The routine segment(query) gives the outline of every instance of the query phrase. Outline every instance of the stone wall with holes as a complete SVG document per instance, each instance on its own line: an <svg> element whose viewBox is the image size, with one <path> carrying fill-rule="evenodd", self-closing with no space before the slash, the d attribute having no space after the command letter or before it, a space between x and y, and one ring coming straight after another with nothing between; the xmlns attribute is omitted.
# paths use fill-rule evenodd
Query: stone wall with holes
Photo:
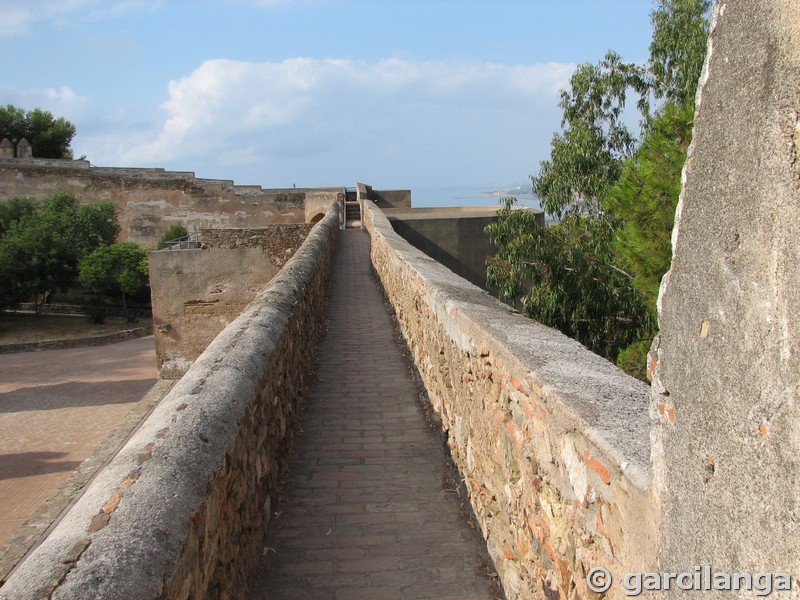
<svg viewBox="0 0 800 600"><path fill-rule="evenodd" d="M626 572L655 570L657 513L649 498L650 458L647 386L625 374L578 343L517 313L400 239L380 210L367 202L366 221L372 240L372 261L392 305L442 427L508 598L594 597L586 588L586 572L597 566L608 568L618 581Z"/></svg>
<svg viewBox="0 0 800 600"><path fill-rule="evenodd" d="M156 345L156 356L160 377L164 379L179 379L221 330L233 321L267 283L273 278L295 253L311 230L311 224L278 224L256 229L202 229L201 234L202 249L170 250L153 251L149 255L150 284Z"/></svg>
<svg viewBox="0 0 800 600"><path fill-rule="evenodd" d="M82 496L37 549L14 572L0 590L2 600L53 598L134 599L243 598L263 546L264 536L272 515L280 477L285 472L296 414L305 397L317 339L325 312L330 265L338 231L338 211L332 205L325 219L316 226L295 255L237 319L219 335L154 410L111 463L101 470Z"/></svg>
<svg viewBox="0 0 800 600"><path fill-rule="evenodd" d="M272 223L303 223L326 211L331 202L343 199L342 188L305 188L267 189L253 185L236 185L233 181L196 178L193 172L177 172L156 168L114 168L93 166L87 161L0 158L0 203L16 195L41 200L59 189L75 193L81 203L95 203L107 199L116 204L121 228L120 239L134 241L148 248L155 248L159 239L171 225L182 224L190 232L213 227L262 227Z"/></svg>

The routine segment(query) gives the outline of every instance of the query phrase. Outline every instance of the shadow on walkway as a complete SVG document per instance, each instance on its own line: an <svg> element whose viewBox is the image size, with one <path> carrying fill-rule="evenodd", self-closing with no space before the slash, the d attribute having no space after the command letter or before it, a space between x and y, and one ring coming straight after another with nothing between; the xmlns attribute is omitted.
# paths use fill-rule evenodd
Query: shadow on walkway
<svg viewBox="0 0 800 600"><path fill-rule="evenodd" d="M55 384L24 387L0 394L0 413L17 413L29 411L87 407L122 404L132 404L136 402L156 384L157 378L128 380L87 382L80 381Z"/></svg>
<svg viewBox="0 0 800 600"><path fill-rule="evenodd" d="M26 452L15 454L6 454L0 455L0 480L4 480L74 470L80 465L82 461L55 461L68 455L64 452Z"/></svg>

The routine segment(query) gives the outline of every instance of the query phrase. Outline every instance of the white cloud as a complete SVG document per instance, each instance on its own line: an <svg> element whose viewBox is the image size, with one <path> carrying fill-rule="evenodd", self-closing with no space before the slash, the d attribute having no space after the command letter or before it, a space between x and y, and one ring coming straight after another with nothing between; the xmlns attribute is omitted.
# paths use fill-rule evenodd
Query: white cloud
<svg viewBox="0 0 800 600"><path fill-rule="evenodd" d="M9 103L27 109L35 107L50 111L57 116L64 116L70 120L88 106L88 98L79 95L72 89L68 87L22 90L0 87L0 95Z"/></svg>
<svg viewBox="0 0 800 600"><path fill-rule="evenodd" d="M167 116L158 130L121 152L116 161L122 164L205 163L216 160L218 164L242 163L289 164L294 156L311 164L356 164L378 168L379 157L399 165L416 157L422 164L415 168L432 171L462 153L471 145L473 156L482 157L488 149L474 146L515 142L506 152L523 151L516 147L548 110L552 116L544 122L551 132L558 124L555 109L558 90L566 86L574 64L506 65L474 62L385 60L373 63L349 60L294 58L278 62L206 61L190 74L168 84L169 99L161 105ZM522 158L532 165L531 156Z"/></svg>
<svg viewBox="0 0 800 600"><path fill-rule="evenodd" d="M9 37L27 32L30 19L30 9L8 1L0 3L0 21L4 25L0 29L0 37Z"/></svg>

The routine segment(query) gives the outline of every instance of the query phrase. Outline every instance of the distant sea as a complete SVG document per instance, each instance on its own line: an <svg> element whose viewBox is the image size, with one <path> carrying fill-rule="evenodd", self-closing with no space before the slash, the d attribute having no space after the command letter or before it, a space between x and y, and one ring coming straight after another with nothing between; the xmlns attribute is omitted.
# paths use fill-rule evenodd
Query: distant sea
<svg viewBox="0 0 800 600"><path fill-rule="evenodd" d="M520 205L540 209L539 199L531 193L530 185L511 185L509 186L457 187L411 188L412 207L416 208L433 207L480 206L495 206L499 207L502 199L511 196L515 197Z"/></svg>

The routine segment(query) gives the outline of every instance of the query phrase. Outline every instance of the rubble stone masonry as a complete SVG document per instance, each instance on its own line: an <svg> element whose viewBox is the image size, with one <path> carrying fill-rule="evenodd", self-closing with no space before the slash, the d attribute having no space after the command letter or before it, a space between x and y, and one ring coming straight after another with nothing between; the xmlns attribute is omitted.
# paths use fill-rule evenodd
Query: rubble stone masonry
<svg viewBox="0 0 800 600"><path fill-rule="evenodd" d="M466 485L474 511L508 598L594 598L586 584L586 575L594 566L607 568L618 582L627 572L653 570L655 565L657 513L649 498L650 459L647 386L631 378L578 343L517 313L407 244L393 230L381 210L367 204L366 221L372 240L372 259L423 380L433 409L447 435L450 451Z"/></svg>

